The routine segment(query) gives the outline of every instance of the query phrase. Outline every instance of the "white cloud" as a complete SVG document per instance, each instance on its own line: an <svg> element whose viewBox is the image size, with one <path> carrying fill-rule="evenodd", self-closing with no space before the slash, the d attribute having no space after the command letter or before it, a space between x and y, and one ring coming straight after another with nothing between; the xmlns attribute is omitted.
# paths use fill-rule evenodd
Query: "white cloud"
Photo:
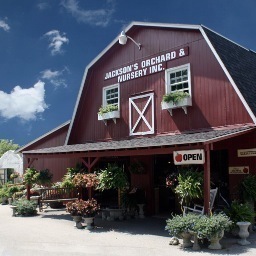
<svg viewBox="0 0 256 256"><path fill-rule="evenodd" d="M5 31L9 31L10 30L10 26L3 20L0 20L0 28L1 28Z"/></svg>
<svg viewBox="0 0 256 256"><path fill-rule="evenodd" d="M39 10L44 10L48 8L49 8L49 4L45 2L40 2L42 3L38 3L37 6Z"/></svg>
<svg viewBox="0 0 256 256"><path fill-rule="evenodd" d="M33 87L26 89L21 88L20 86L16 86L11 92L10 94L0 91L0 116L6 119L9 119L17 117L24 121L35 120L39 114L44 112L48 107L44 100L45 96L44 82L38 81Z"/></svg>
<svg viewBox="0 0 256 256"><path fill-rule="evenodd" d="M50 42L49 47L51 50L51 54L54 55L64 52L62 50L62 46L65 44L69 43L69 39L65 36L65 33L62 33L61 35L60 31L56 30L52 30L48 32L43 36L49 37L48 38Z"/></svg>
<svg viewBox="0 0 256 256"><path fill-rule="evenodd" d="M55 88L59 87L60 86L67 87L67 84L65 79L63 78L62 77L65 72L69 72L68 68L66 66L63 70L57 71L53 71L49 69L43 70L45 71L40 72L41 76L40 78L43 79L47 80L52 84L56 87Z"/></svg>
<svg viewBox="0 0 256 256"><path fill-rule="evenodd" d="M114 1L112 0L107 0L107 5L108 3L109 7L104 9L91 10L87 10L79 8L79 2L75 0L62 0L61 5L77 19L77 21L85 23L92 25L100 26L104 27L108 25L110 21L112 15L114 11Z"/></svg>

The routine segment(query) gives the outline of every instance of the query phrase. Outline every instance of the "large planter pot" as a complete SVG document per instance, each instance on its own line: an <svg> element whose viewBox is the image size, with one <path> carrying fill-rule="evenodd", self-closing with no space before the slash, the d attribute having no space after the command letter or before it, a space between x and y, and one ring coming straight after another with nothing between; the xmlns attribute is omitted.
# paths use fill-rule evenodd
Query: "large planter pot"
<svg viewBox="0 0 256 256"><path fill-rule="evenodd" d="M184 233L180 233L182 234L180 235L183 240L183 242L182 247L185 248L192 247L193 245L192 241L191 243L192 234L188 232L182 232Z"/></svg>
<svg viewBox="0 0 256 256"><path fill-rule="evenodd" d="M187 115L187 106L192 106L192 101L191 97L187 97L183 99L182 100L175 104L172 102L162 102L161 104L162 110L163 110L167 109L172 116L172 110L178 108L183 108L184 111Z"/></svg>
<svg viewBox="0 0 256 256"><path fill-rule="evenodd" d="M119 220L123 220L124 218L123 213L123 209L107 209L109 212L109 217L108 215L107 220L112 221L117 219Z"/></svg>
<svg viewBox="0 0 256 256"><path fill-rule="evenodd" d="M239 230L238 234L241 239L240 240L239 239L237 243L241 245L249 245L250 243L250 242L246 240L249 236L249 232L248 229L251 224L250 222L237 222L236 224L238 225L239 229Z"/></svg>
<svg viewBox="0 0 256 256"><path fill-rule="evenodd" d="M83 228L82 221L82 216L72 216L74 221L75 221L75 223L74 227L78 228L79 229Z"/></svg>
<svg viewBox="0 0 256 256"><path fill-rule="evenodd" d="M144 208L145 204L137 204L137 205L139 208L139 218L143 218L141 219L145 218L144 213Z"/></svg>
<svg viewBox="0 0 256 256"><path fill-rule="evenodd" d="M92 225L94 222L94 217L83 217L84 221L86 225L86 229L89 230L93 229L93 225Z"/></svg>
<svg viewBox="0 0 256 256"><path fill-rule="evenodd" d="M222 247L220 243L220 241L224 235L224 231L222 231L219 233L214 235L209 239L210 241L210 245L208 247L209 249L216 250L222 249Z"/></svg>
<svg viewBox="0 0 256 256"><path fill-rule="evenodd" d="M8 197L4 197L6 196L2 197L2 205L4 205L8 204Z"/></svg>

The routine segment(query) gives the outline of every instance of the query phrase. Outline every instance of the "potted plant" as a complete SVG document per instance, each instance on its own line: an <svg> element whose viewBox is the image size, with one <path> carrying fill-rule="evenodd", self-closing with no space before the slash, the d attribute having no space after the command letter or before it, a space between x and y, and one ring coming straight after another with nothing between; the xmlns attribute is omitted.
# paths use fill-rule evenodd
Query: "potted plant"
<svg viewBox="0 0 256 256"><path fill-rule="evenodd" d="M171 218L166 221L166 225L165 230L167 230L171 236L181 238L183 239L183 245L182 243L183 248L191 247L193 245L191 241L192 234L195 232L194 226L195 228L195 223L197 223L201 217L200 215L192 214L188 214L186 215L173 215L172 218Z"/></svg>
<svg viewBox="0 0 256 256"><path fill-rule="evenodd" d="M50 185L53 175L50 171L49 169L42 169L44 170L40 170L39 173L38 177L37 178L37 182L39 185L46 186Z"/></svg>
<svg viewBox="0 0 256 256"><path fill-rule="evenodd" d="M75 186L80 187L88 188L95 187L96 189L97 185L98 187L99 181L97 174L93 173L79 173L75 175L72 181Z"/></svg>
<svg viewBox="0 0 256 256"><path fill-rule="evenodd" d="M122 168L118 166L118 165L114 163L115 164L108 164L107 168L100 170L99 175L98 173L99 183L97 188L102 191L104 190L113 189L117 189L118 191L118 209L109 209L110 214L110 218L108 219L112 220L116 218L122 219L123 217L123 209L120 209L121 205L121 190L122 190L128 186L128 181L127 176Z"/></svg>
<svg viewBox="0 0 256 256"><path fill-rule="evenodd" d="M100 107L98 113L98 120L103 120L113 119L115 123L116 122L116 118L120 118L120 111L118 109L118 105L114 104L108 104L108 105Z"/></svg>
<svg viewBox="0 0 256 256"><path fill-rule="evenodd" d="M82 217L87 218L91 218L92 220L99 209L99 206L96 200L94 199L90 199L86 201L85 201L81 199L71 202L68 202L66 206L66 211L70 213L74 220L76 224L74 225L78 228L83 228L83 226L81 222L82 221ZM87 228L90 229L91 227L89 223Z"/></svg>
<svg viewBox="0 0 256 256"><path fill-rule="evenodd" d="M14 209L16 217L17 216L33 216L37 214L36 205L34 201L30 201L22 198L18 200L13 202Z"/></svg>
<svg viewBox="0 0 256 256"><path fill-rule="evenodd" d="M220 243L219 242L223 236L225 231L229 230L232 225L232 221L230 219L227 215L223 213L218 213L220 214L214 214L209 216L203 215L202 214L196 223L195 222L194 230L197 234L197 236L201 239L206 238L210 241L210 245L207 247L210 249L221 249L222 247Z"/></svg>
<svg viewBox="0 0 256 256"><path fill-rule="evenodd" d="M172 114L171 110L176 108L180 108L180 107L184 108L185 114L186 112L186 107L188 106L192 106L192 100L190 94L186 92L182 91L175 91L164 95L162 100L161 107L162 105L162 110L166 109Z"/></svg>
<svg viewBox="0 0 256 256"><path fill-rule="evenodd" d="M94 218L97 212L99 211L100 207L96 200L92 198L84 202L85 204L84 209L84 213L83 218L87 226L86 228L89 230L92 229L92 225L94 222Z"/></svg>
<svg viewBox="0 0 256 256"><path fill-rule="evenodd" d="M202 188L203 180L203 173L196 170L194 170L187 168L183 168L179 173L177 177L178 181L177 182L178 185L175 188L175 192L178 196L180 200L180 205L183 212L183 207L184 205L189 206L191 202L195 199L199 199L202 198L203 194L203 186Z"/></svg>
<svg viewBox="0 0 256 256"><path fill-rule="evenodd" d="M14 180L14 179L19 177L19 173L18 172L14 172L10 174L10 179L13 180Z"/></svg>
<svg viewBox="0 0 256 256"><path fill-rule="evenodd" d="M230 206L230 207L224 210L225 212L230 218L233 222L232 229L232 233L235 234L239 235L241 239L237 242L241 245L246 245L250 243L245 239L249 236L249 234L248 229L251 224L254 217L255 217L255 213L251 207L248 203L240 203L237 201L233 201ZM240 228L238 229L240 230L236 231L236 227Z"/></svg>
<svg viewBox="0 0 256 256"><path fill-rule="evenodd" d="M3 188L0 188L0 197L2 201L2 205L8 204L8 201L9 193L7 184L5 184L1 187Z"/></svg>

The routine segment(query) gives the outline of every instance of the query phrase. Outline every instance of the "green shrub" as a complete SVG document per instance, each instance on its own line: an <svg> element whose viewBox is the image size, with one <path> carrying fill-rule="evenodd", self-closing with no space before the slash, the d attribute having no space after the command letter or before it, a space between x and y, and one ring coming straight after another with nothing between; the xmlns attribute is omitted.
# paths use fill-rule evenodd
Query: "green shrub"
<svg viewBox="0 0 256 256"><path fill-rule="evenodd" d="M202 198L203 194L203 186L202 188L203 180L203 173L190 169L184 169L179 173L178 178L178 184L175 189L175 191L180 199L180 203L182 207L184 205L188 206L192 200Z"/></svg>
<svg viewBox="0 0 256 256"><path fill-rule="evenodd" d="M223 213L218 213L220 214L214 214L210 216L203 215L199 218L194 227L194 230L197 234L200 239L206 238L209 239L214 236L221 234L224 231L226 231L230 229L233 223L228 216Z"/></svg>
<svg viewBox="0 0 256 256"><path fill-rule="evenodd" d="M32 168L27 168L25 171L24 175L23 176L23 177L25 184L30 185L31 185L37 182L38 181L39 173L36 169Z"/></svg>
<svg viewBox="0 0 256 256"><path fill-rule="evenodd" d="M172 218L167 220L165 230L167 230L171 236L180 237L181 237L181 233L186 232L194 231L194 227L201 217L201 215L192 214L188 214L186 215L176 215L172 216Z"/></svg>
<svg viewBox="0 0 256 256"><path fill-rule="evenodd" d="M227 215L233 222L232 228L234 228L236 227L236 223L242 221L252 222L252 221L255 216L255 214L251 206L247 203L240 203L236 201L233 201L231 204L230 208L228 208L224 209L224 211Z"/></svg>
<svg viewBox="0 0 256 256"><path fill-rule="evenodd" d="M26 199L21 199L19 200L14 202L13 205L17 207L16 210L17 215L26 216L32 216L37 214L36 207L36 203L34 201L30 201Z"/></svg>
<svg viewBox="0 0 256 256"><path fill-rule="evenodd" d="M250 200L255 201L256 201L256 175L249 175L245 177L241 183L241 190L243 198L246 201Z"/></svg>

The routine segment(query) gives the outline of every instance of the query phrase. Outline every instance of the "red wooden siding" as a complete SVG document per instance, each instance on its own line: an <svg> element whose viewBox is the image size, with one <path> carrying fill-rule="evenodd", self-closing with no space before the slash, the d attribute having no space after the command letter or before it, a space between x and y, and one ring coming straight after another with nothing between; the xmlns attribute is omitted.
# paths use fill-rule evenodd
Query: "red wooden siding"
<svg viewBox="0 0 256 256"><path fill-rule="evenodd" d="M170 133L170 132L195 130L241 123L251 123L252 121L206 42L199 31L193 31L173 29L150 28L134 28L129 31L129 35L142 44L142 48L140 51L129 39L127 45L123 46L116 44L90 68L85 83L85 87L82 94L70 138L69 143L71 144L102 140L117 139L121 139L129 137L129 97L142 92L154 91L155 97L155 134ZM104 80L106 73L121 67L126 66L150 57L174 50L178 48L189 46L189 55L184 57L167 62L167 68L176 67L190 62L191 70L192 94L192 107L188 107L188 112L187 116L182 109L175 109L172 118L166 110L161 110L161 101L165 91L165 71L145 76L132 80L120 83L120 98L121 96L120 113L121 117L115 125L112 121L108 121L107 127L102 121L97 121L97 112L102 103L102 87L117 83L117 78Z"/></svg>
<svg viewBox="0 0 256 256"><path fill-rule="evenodd" d="M67 167L75 167L76 163L80 160L76 159L56 158L57 159L50 158L52 159L46 158L39 158L38 160L34 161L31 167L33 167L37 169L37 170L48 169L53 173L53 180L54 182L59 181L61 180L63 176L67 171ZM36 149L53 147L60 146L64 145L65 140L69 126L69 124L68 124L54 132L50 133L46 136L25 148L22 150L25 151ZM27 163L25 160L23 164L24 171L27 167Z"/></svg>

